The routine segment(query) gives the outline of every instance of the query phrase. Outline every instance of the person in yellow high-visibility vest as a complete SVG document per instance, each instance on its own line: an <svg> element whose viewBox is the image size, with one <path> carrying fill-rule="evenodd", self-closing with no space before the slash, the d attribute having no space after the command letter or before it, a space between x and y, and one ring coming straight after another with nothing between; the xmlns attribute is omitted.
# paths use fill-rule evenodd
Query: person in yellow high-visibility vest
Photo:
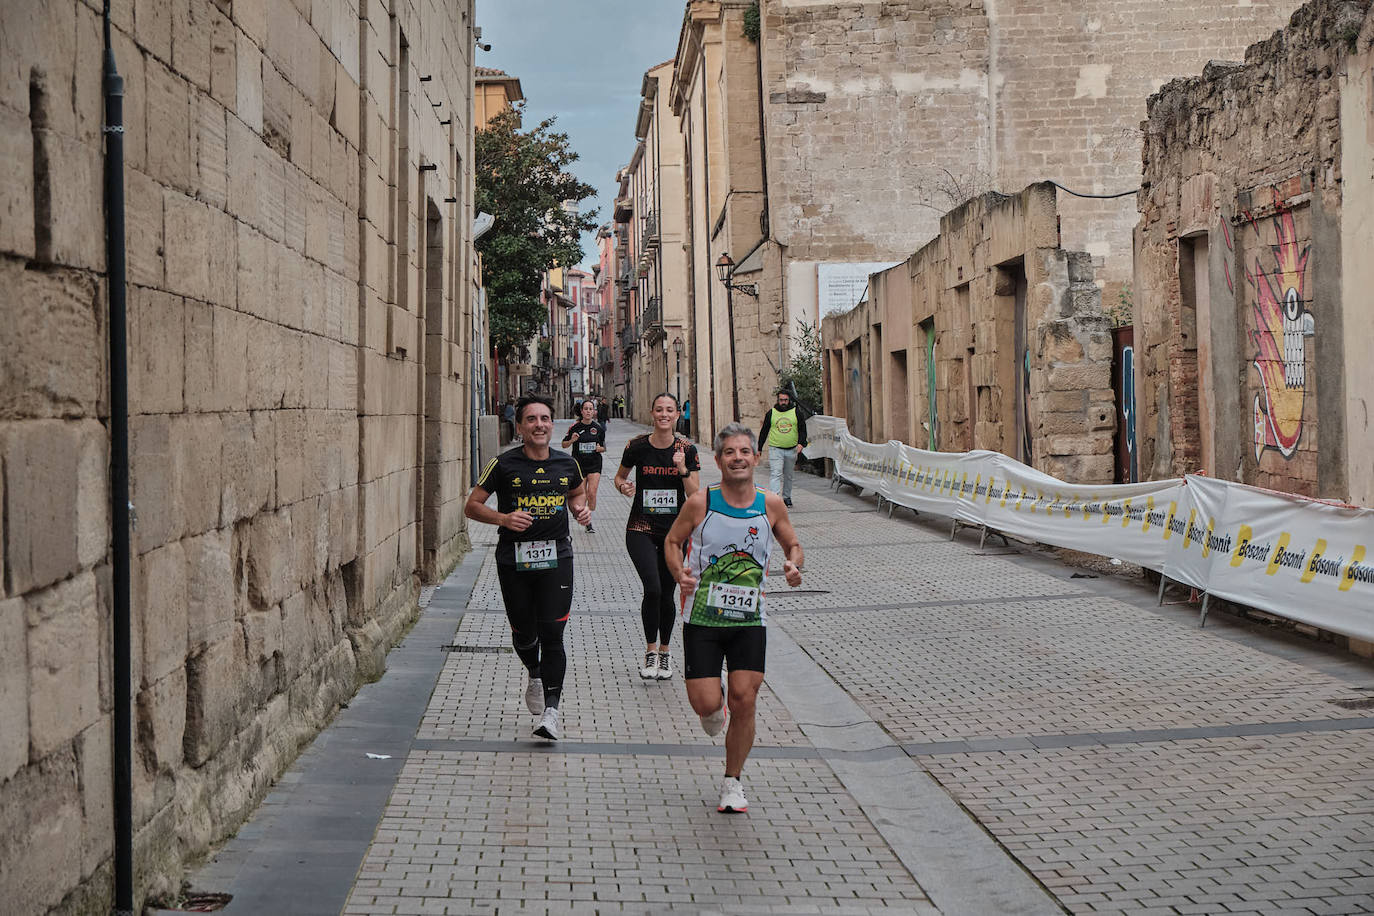
<svg viewBox="0 0 1374 916"><path fill-rule="evenodd" d="M758 438L761 445L767 446L770 475L769 489L781 496L786 506L792 507L791 493L797 457L807 443L805 423L800 415L789 391L781 389L776 396L776 403L765 415Z"/></svg>

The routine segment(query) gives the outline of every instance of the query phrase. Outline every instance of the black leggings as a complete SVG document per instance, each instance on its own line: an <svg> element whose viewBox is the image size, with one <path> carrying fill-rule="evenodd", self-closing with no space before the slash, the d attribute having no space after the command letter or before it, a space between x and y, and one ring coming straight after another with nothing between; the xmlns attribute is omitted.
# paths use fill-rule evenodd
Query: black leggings
<svg viewBox="0 0 1374 916"><path fill-rule="evenodd" d="M632 562L643 583L644 591L641 607L641 613L647 643L669 644L676 614L674 599L676 583L666 563L664 543L665 535L636 531L626 531L626 548Z"/></svg>
<svg viewBox="0 0 1374 916"><path fill-rule="evenodd" d="M514 565L497 564L497 574L507 615L512 631L512 645L532 677L540 677L543 682L546 706L557 708L559 702L567 665L563 634L571 609L573 593L573 557L558 559L558 566L552 569L519 571Z"/></svg>

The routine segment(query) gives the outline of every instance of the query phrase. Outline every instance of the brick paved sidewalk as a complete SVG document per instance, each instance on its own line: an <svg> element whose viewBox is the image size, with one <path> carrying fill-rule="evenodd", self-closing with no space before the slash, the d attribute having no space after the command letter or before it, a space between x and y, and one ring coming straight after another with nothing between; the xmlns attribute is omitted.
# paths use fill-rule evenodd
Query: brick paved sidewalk
<svg viewBox="0 0 1374 916"><path fill-rule="evenodd" d="M912 912L977 913L1087 912L1367 912L1374 908L1374 778L1368 765L1374 741L1374 667L1220 621L1200 632L1186 611L1153 608L1152 592L1110 581L1070 578L1072 571L1026 550L979 550L969 536L950 543L946 524L876 513L873 503L800 474L793 518L809 557L802 590L773 588L768 680L760 697L757 745L744 774L751 812L731 817L715 813L723 744L701 733L678 676L667 682L640 682L639 584L622 546L628 501L612 489L613 459L602 482L595 535L574 532L577 575L562 742L533 741L490 556L496 529L474 525L475 553L435 595L430 611L392 663L434 688L409 719L385 723L392 699L371 700L371 684L285 780L284 790L195 881L200 889L236 889L234 911L383 913ZM388 724L392 759L366 758L359 737L376 721ZM633 427L616 421L610 454L617 456ZM343 721L360 707L366 712L355 732ZM717 479L709 454L703 479Z"/></svg>

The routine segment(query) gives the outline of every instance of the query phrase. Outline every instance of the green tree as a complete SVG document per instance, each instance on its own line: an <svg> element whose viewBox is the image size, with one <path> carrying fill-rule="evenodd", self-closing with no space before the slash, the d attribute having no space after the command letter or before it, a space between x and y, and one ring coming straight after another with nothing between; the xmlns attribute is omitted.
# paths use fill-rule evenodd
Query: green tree
<svg viewBox="0 0 1374 916"><path fill-rule="evenodd" d="M490 334L493 346L503 358L509 358L534 335L547 316L539 298L541 274L551 267L576 265L582 259L581 232L594 230L596 210L581 214L575 205L596 192L566 170L580 157L570 149L568 135L552 130L555 119L549 117L527 132L520 129L521 107L501 112L475 134L476 210L496 216L494 227L476 243L483 257L483 282L488 294Z"/></svg>
<svg viewBox="0 0 1374 916"><path fill-rule="evenodd" d="M813 413L820 413L823 403L822 380L822 349L818 324L800 321L800 332L792 337L794 345L788 362L781 372L779 378L780 387L785 388L791 387L797 399L806 410Z"/></svg>

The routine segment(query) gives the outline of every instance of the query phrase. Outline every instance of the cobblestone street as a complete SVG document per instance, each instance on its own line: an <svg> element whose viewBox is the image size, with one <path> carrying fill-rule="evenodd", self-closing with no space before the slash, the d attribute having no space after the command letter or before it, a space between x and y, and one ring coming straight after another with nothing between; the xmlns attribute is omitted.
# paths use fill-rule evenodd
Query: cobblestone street
<svg viewBox="0 0 1374 916"><path fill-rule="evenodd" d="M444 586L426 594L428 609L380 682L365 689L299 761L258 814L193 880L197 888L233 892L232 912L385 914L706 912L711 913L1359 913L1374 907L1374 665L1219 613L1198 630L1194 606L1164 606L1144 583L1087 576L1027 546L979 548L976 531L949 540L948 521L877 510L873 500L799 473L792 517L808 557L801 589L771 585L768 672L760 698L757 742L744 773L750 812L732 817L714 811L724 744L703 734L685 698L678 656L672 681L641 682L640 586L623 548L627 501L610 485L617 457L636 426L614 421L593 535L575 528L576 576L562 740L551 746L533 739L495 575L495 528L473 524L474 550ZM406 683L415 716L391 705L396 683ZM702 454L703 484L719 477L709 454Z"/></svg>

